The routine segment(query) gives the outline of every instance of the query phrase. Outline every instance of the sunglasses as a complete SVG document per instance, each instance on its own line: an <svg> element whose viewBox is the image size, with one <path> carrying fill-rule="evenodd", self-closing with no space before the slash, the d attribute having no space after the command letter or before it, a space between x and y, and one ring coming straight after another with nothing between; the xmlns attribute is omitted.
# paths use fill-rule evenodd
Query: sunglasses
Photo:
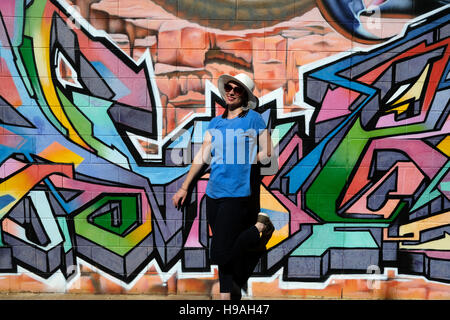
<svg viewBox="0 0 450 320"><path fill-rule="evenodd" d="M224 89L227 93L228 92L234 91L234 93L240 96L241 95L244 93L244 88L239 86L236 86L234 87L227 83L227 84L224 85Z"/></svg>

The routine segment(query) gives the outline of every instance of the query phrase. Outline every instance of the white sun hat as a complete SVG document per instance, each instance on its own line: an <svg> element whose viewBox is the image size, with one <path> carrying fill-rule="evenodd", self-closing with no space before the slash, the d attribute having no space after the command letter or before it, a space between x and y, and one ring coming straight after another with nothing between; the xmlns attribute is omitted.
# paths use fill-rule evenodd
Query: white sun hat
<svg viewBox="0 0 450 320"><path fill-rule="evenodd" d="M224 85L230 81L235 82L239 84L247 91L248 99L248 106L243 108L245 109L249 108L250 109L254 109L258 106L259 102L257 97L253 95L254 84L253 80L247 75L243 73L241 73L235 76L227 75L221 75L218 80L218 84L219 90L223 98L225 98L225 94Z"/></svg>

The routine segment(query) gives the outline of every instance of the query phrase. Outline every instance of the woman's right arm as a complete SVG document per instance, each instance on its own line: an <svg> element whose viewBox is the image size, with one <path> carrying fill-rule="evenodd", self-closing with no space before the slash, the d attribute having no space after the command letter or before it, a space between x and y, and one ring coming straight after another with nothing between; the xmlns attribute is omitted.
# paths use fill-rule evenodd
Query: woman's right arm
<svg viewBox="0 0 450 320"><path fill-rule="evenodd" d="M175 194L172 199L175 208L179 208L183 205L187 195L190 185L194 179L198 174L206 163L209 163L211 155L211 142L212 138L210 133L207 130L202 145L200 149L195 156L193 162L184 182L177 192Z"/></svg>

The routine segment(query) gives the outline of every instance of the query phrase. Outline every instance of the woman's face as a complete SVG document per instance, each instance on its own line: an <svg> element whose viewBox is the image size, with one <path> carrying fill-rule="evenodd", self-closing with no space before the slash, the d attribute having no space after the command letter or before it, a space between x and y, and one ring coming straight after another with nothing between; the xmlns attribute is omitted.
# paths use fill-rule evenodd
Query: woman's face
<svg viewBox="0 0 450 320"><path fill-rule="evenodd" d="M225 101L228 106L229 109L232 110L242 106L244 102L245 89L243 87L236 83L230 81L224 85L225 93Z"/></svg>

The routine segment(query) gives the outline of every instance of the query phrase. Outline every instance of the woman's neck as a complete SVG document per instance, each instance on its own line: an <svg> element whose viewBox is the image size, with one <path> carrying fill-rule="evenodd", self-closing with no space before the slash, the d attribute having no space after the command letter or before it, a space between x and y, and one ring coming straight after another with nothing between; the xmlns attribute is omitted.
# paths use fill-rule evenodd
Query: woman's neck
<svg viewBox="0 0 450 320"><path fill-rule="evenodd" d="M234 109L228 109L227 119L231 119L235 118L240 115L243 110L242 106Z"/></svg>

